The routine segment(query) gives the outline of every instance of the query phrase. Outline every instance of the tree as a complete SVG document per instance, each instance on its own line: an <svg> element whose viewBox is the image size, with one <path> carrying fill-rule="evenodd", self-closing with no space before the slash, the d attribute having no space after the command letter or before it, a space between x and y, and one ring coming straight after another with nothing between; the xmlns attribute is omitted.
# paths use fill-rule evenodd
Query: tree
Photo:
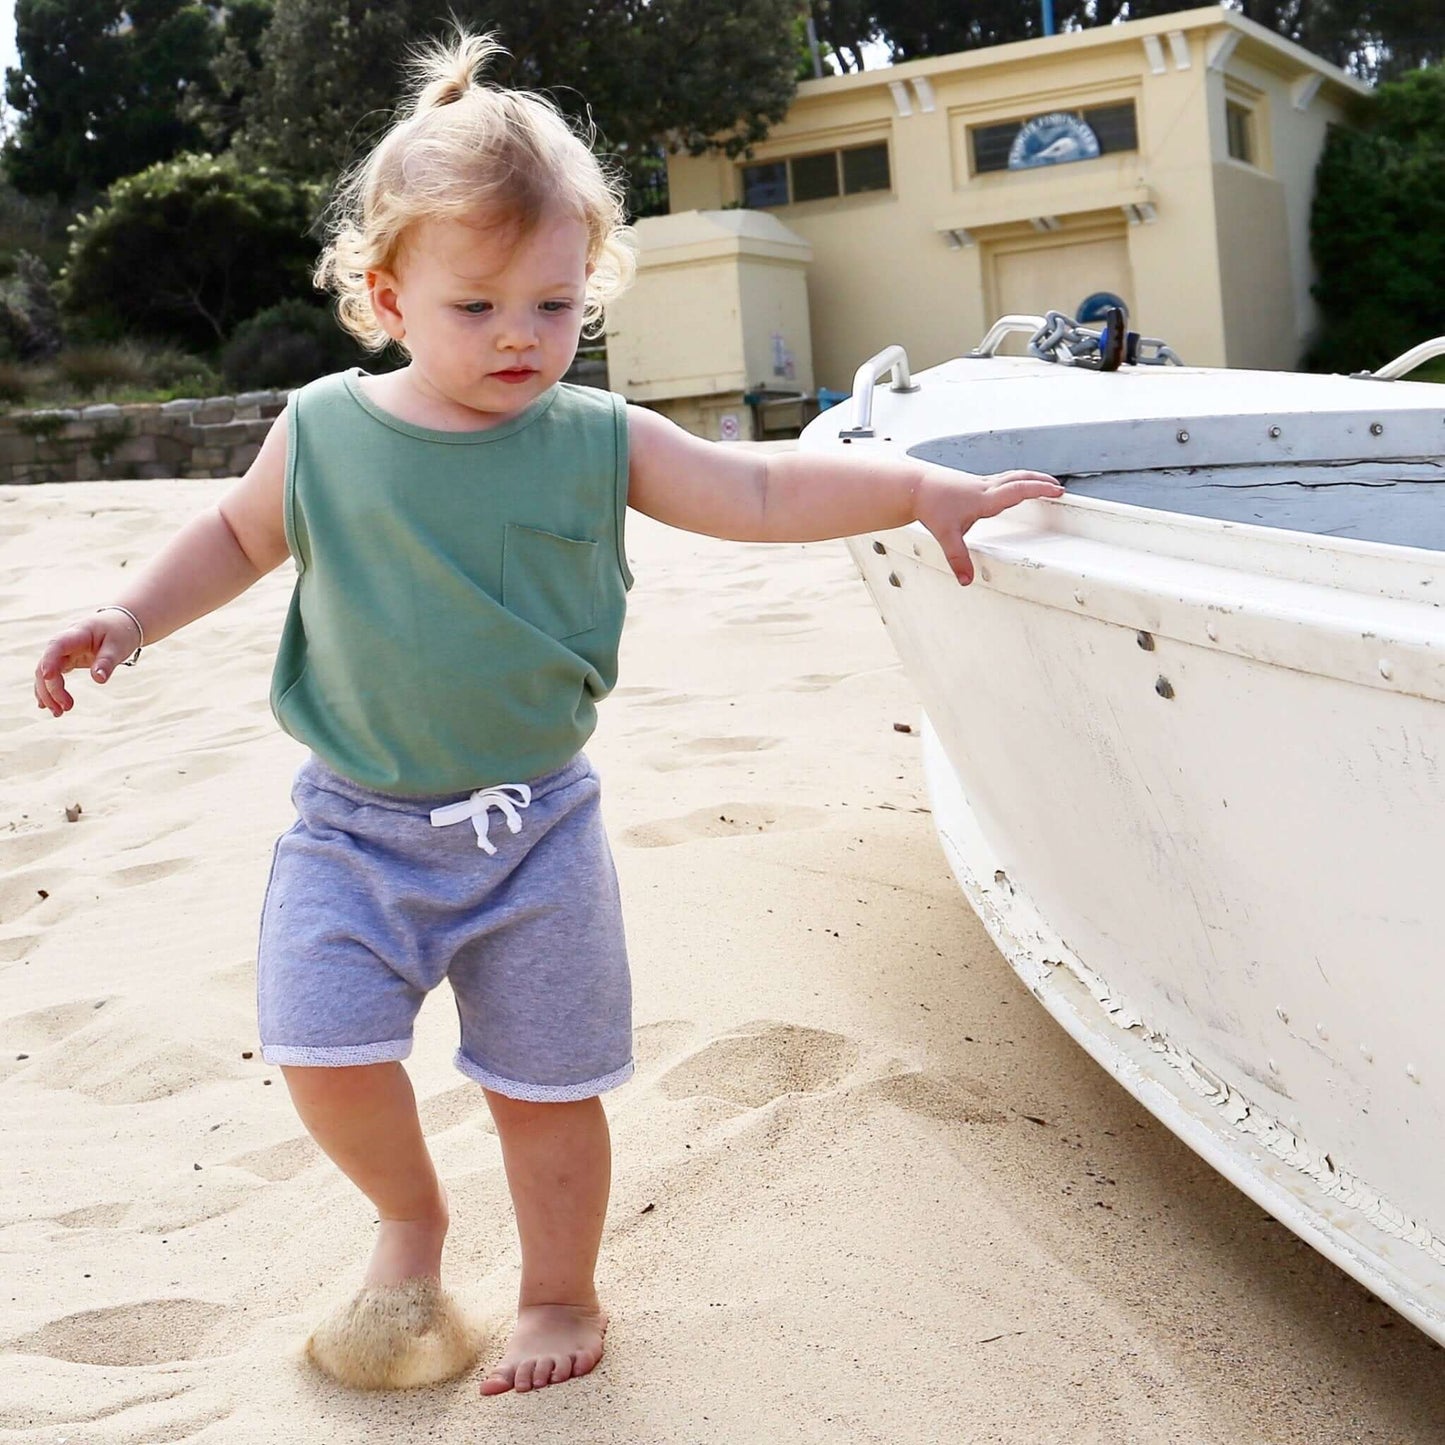
<svg viewBox="0 0 1445 1445"><path fill-rule="evenodd" d="M205 4L177 0L41 0L17 0L16 35L20 66L6 72L6 97L17 115L14 132L4 148L4 162L14 186L25 194L67 198L98 191L116 179L198 143L199 129L180 115L187 92L212 85L210 68L217 32Z"/></svg>
<svg viewBox="0 0 1445 1445"><path fill-rule="evenodd" d="M1324 58L1372 81L1440 57L1445 50L1445 27L1439 16L1439 0L1227 0L1233 10ZM841 54L859 55L862 43L881 37L895 62L1037 37L1042 34L1042 5L1030 0L852 0L812 0L819 33ZM1180 10L1180 0L1055 0L1055 22L1060 31L1086 29Z"/></svg>
<svg viewBox="0 0 1445 1445"><path fill-rule="evenodd" d="M202 350L215 348L240 322L282 299L312 295L310 275L320 247L310 232L319 202L318 189L281 178L263 168L242 168L233 157L186 155L113 183L102 205L78 220L61 287L66 310L84 317L94 331L137 334Z"/></svg>
<svg viewBox="0 0 1445 1445"><path fill-rule="evenodd" d="M1309 365L1332 370L1376 367L1425 338L1445 333L1445 139L1445 66L1434 66L1381 86L1373 123L1368 131L1332 128L1319 163L1311 221L1312 250L1319 278L1314 289L1324 319L1320 336L1306 360Z"/></svg>
<svg viewBox="0 0 1445 1445"><path fill-rule="evenodd" d="M600 145L627 159L648 155L657 141L697 153L715 145L738 154L784 115L794 92L799 38L797 0L518 0L504 8L458 0L451 14L470 29L495 32L511 54L492 71L498 83L544 91L568 114L596 126ZM433 0L405 0L379 7L362 0L277 0L274 17L259 46L262 64L245 105L245 126L238 143L245 152L309 179L329 178L357 157L388 123L405 86L402 62L408 44L446 32Z"/></svg>

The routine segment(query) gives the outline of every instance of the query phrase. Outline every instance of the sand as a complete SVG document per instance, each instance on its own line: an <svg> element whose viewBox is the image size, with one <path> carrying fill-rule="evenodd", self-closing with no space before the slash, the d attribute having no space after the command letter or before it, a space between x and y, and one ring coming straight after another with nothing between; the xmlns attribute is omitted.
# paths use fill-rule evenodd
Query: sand
<svg viewBox="0 0 1445 1445"><path fill-rule="evenodd" d="M288 778L301 757L266 709L270 660L291 580L279 572L238 603L152 651L58 722L33 707L28 681L39 647L62 620L102 599L217 483L107 483L0 490L0 757L0 1071L4 1167L0 1177L0 1439L74 1445L408 1442L876 1442L1429 1441L1445 1439L1445 1374L1438 1349L1214 1175L1071 1044L1001 961L952 880L934 838L920 776L915 698L841 545L745 547L689 537L635 519L628 537L638 576L619 687L590 750L602 773L635 960L637 1077L609 1098L616 1175L598 1282L615 1316L605 1359L592 1377L527 1396L478 1397L476 1377L405 1393L353 1394L323 1379L300 1355L309 1328L357 1283L372 1231L370 1210L300 1131L277 1071L260 1062L253 1023L253 942L272 838L289 823ZM450 1069L455 1019L446 997L425 1007L410 1068L454 1210L447 1277L468 1310L503 1321L513 1298L517 1253L497 1148L479 1091Z"/></svg>

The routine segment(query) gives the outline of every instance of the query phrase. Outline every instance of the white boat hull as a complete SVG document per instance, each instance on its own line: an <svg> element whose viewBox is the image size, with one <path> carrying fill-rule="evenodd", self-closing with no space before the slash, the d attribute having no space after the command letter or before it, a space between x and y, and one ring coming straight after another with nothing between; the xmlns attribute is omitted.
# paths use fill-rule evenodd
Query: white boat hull
<svg viewBox="0 0 1445 1445"><path fill-rule="evenodd" d="M1080 498L1020 507L970 532L979 580L960 589L932 538L918 526L849 543L928 714L927 776L942 844L965 892L1012 966L1073 1037L1170 1128L1262 1206L1434 1337L1445 1343L1445 1155L1437 1148L1445 1103L1445 1058L1437 1043L1445 1008L1445 770L1445 558L1433 551L1312 536ZM914 398L880 395L880 445L900 450L948 426ZM839 446L837 420L804 436L807 447ZM1425 390L1377 389L1383 405Z"/></svg>

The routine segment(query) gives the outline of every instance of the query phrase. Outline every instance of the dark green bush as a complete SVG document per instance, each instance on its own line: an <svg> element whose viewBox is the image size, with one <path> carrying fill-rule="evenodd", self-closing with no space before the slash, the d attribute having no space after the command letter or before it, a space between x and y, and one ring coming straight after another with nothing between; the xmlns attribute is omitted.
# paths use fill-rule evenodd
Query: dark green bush
<svg viewBox="0 0 1445 1445"><path fill-rule="evenodd" d="M19 361L37 361L53 355L62 345L60 318L48 269L42 260L28 252L22 251L10 258L10 274L0 285L0 355Z"/></svg>
<svg viewBox="0 0 1445 1445"><path fill-rule="evenodd" d="M185 155L112 184L102 204L77 221L62 284L62 303L100 341L136 335L201 351L217 348L239 323L280 298L310 295L310 274L319 246L309 231L319 203L317 188L285 180L261 167L245 171L230 156Z"/></svg>
<svg viewBox="0 0 1445 1445"><path fill-rule="evenodd" d="M228 384L238 390L279 389L303 384L315 378L358 364L364 354L327 309L297 300L288 300L268 308L241 324L221 353L221 371Z"/></svg>
<svg viewBox="0 0 1445 1445"><path fill-rule="evenodd" d="M1317 170L1311 226L1311 246L1319 278L1313 290L1322 312L1322 328L1305 361L1314 369L1346 371L1377 367L1421 341L1445 332L1445 67L1425 68L1379 88L1379 105L1369 131L1331 129Z"/></svg>
<svg viewBox="0 0 1445 1445"><path fill-rule="evenodd" d="M14 404L24 401L30 388L30 375L27 369L23 366L11 361L0 361L0 403Z"/></svg>

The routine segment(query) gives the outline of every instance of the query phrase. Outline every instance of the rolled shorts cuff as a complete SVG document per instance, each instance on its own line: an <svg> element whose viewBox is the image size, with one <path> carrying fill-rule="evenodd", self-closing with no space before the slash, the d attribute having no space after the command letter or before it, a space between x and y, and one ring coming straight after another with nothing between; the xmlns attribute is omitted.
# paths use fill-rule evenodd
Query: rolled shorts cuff
<svg viewBox="0 0 1445 1445"><path fill-rule="evenodd" d="M510 1098L526 1102L572 1102L591 1098L622 1085L634 1075L635 1063L631 1058L621 1068L589 1081L566 1085L545 1085L506 1079L482 1067L458 1049L454 1056L454 1063L458 1070L471 1080L494 1092Z"/></svg>
<svg viewBox="0 0 1445 1445"><path fill-rule="evenodd" d="M323 1067L344 1067L404 1060L411 1053L413 1041L409 1038L360 1045L327 1047L275 1045L262 1045L261 1053L265 1062L277 1065Z"/></svg>

